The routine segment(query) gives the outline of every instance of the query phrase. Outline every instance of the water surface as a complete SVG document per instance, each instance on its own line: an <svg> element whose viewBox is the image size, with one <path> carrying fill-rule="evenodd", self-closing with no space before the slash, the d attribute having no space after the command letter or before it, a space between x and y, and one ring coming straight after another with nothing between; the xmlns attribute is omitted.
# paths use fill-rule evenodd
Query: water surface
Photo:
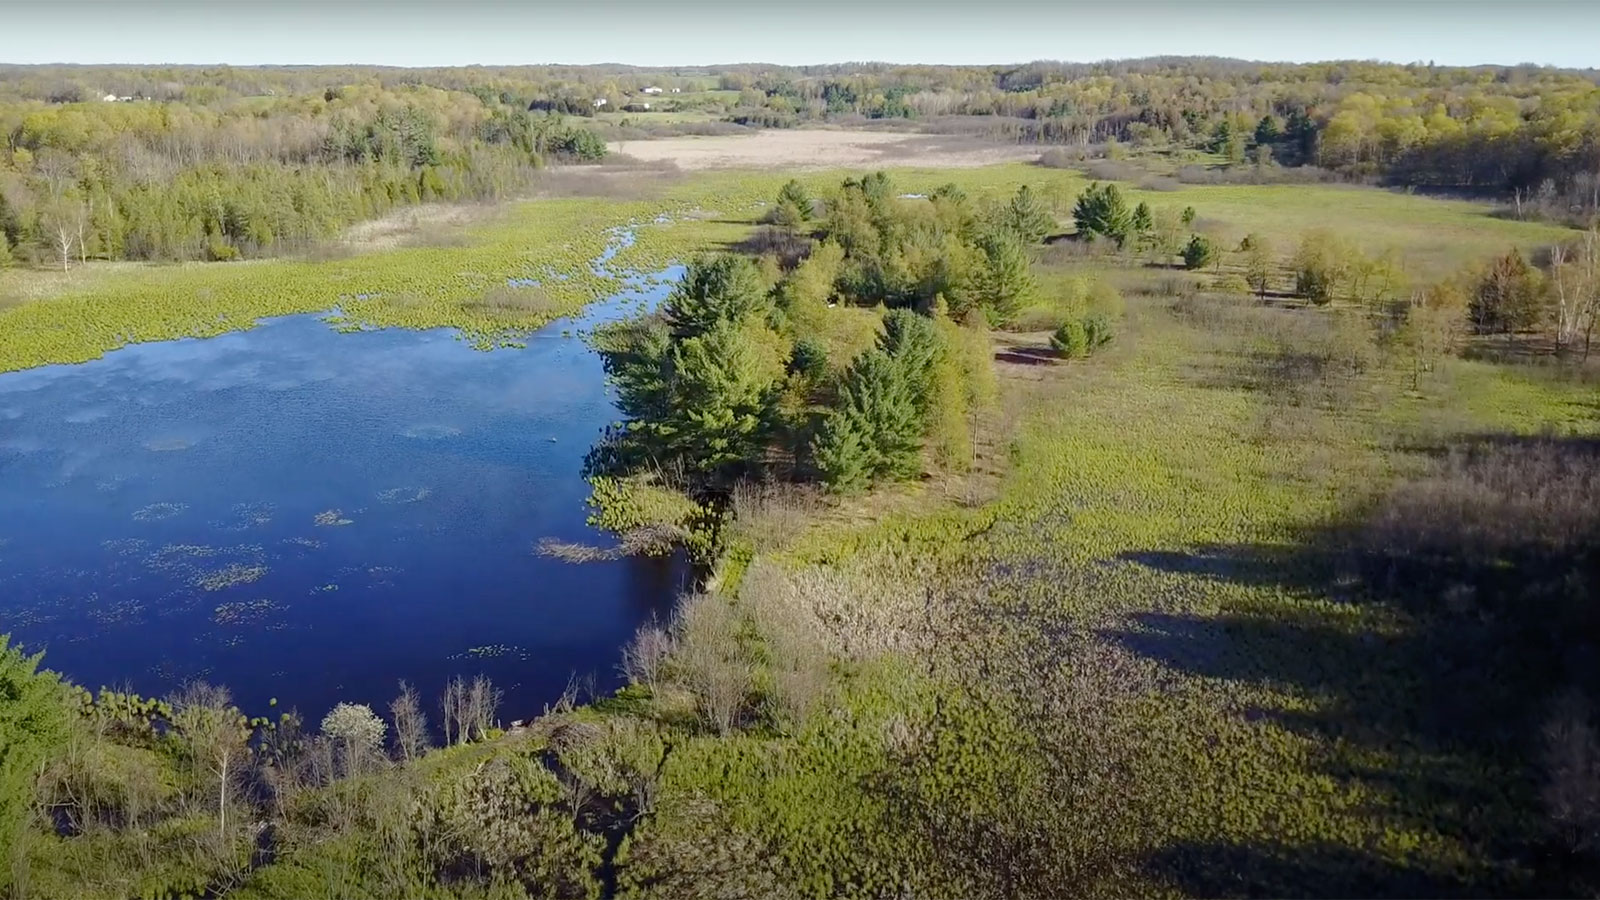
<svg viewBox="0 0 1600 900"><path fill-rule="evenodd" d="M416 683L431 702L451 675L485 672L507 691L506 719L536 713L577 674L594 673L601 688L614 684L619 648L644 619L668 609L684 573L663 561L631 560L575 565L538 557L532 549L540 538L609 543L585 523L583 455L603 427L617 417L597 356L568 331L622 313L665 292L642 287L532 335L525 348L478 352L448 330L337 333L318 316L286 316L228 336L129 346L94 362L0 375L0 631L46 654L46 664L86 686L113 685L158 695L192 678L225 684L251 713L262 711L269 697L315 718L338 700L386 704L401 677Z"/></svg>

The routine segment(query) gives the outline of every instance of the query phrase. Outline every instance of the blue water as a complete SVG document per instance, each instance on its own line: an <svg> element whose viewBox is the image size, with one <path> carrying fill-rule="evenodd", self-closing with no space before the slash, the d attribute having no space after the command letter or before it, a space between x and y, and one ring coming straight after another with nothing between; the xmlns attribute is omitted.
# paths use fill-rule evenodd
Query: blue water
<svg viewBox="0 0 1600 900"><path fill-rule="evenodd" d="M228 336L129 346L94 362L0 375L0 632L46 654L46 664L87 687L118 686L157 696L195 678L228 686L247 712L263 712L270 697L314 720L336 701L386 704L404 677L431 703L452 675L487 674L507 692L504 719L535 714L576 676L592 674L601 690L615 684L619 649L644 619L666 613L685 576L682 566L659 560L623 560L575 565L540 557L533 550L542 537L607 545L611 539L585 525L584 454L606 424L618 418L599 361L575 331L657 300L667 288L643 286L530 336L525 348L479 352L447 330L338 333L318 316L286 316Z"/></svg>

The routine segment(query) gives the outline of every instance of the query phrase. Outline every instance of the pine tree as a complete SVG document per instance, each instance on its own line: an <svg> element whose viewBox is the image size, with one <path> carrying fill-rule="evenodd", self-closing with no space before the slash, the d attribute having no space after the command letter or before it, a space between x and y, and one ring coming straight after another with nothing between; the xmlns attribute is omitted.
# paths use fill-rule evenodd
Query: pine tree
<svg viewBox="0 0 1600 900"><path fill-rule="evenodd" d="M903 366L881 348L863 353L852 365L846 376L838 405L825 422L825 432L814 448L824 472L832 471L830 482L848 483L855 464L848 462L856 454L851 442L859 441L863 468L871 479L907 479L920 472L920 447L924 421ZM857 432L859 437L849 437L851 431Z"/></svg>
<svg viewBox="0 0 1600 900"><path fill-rule="evenodd" d="M769 401L783 372L781 360L766 357L754 339L732 320L718 320L705 333L681 340L671 349L668 414L658 428L670 450L692 468L710 474L755 458L765 439Z"/></svg>
<svg viewBox="0 0 1600 900"><path fill-rule="evenodd" d="M738 321L761 308L768 301L759 273L751 259L732 254L725 254L693 263L664 305L663 314L674 338L685 338L708 332L718 321Z"/></svg>
<svg viewBox="0 0 1600 900"><path fill-rule="evenodd" d="M798 215L800 221L808 221L812 218L813 201L809 194L799 180L791 179L781 188L777 198L777 207L782 208L786 205L790 206Z"/></svg>
<svg viewBox="0 0 1600 900"><path fill-rule="evenodd" d="M26 824L36 776L40 765L67 739L68 709L63 687L54 673L37 671L41 655L25 655L20 649L9 645L9 636L0 634L0 888L12 885L13 848L17 847Z"/></svg>
<svg viewBox="0 0 1600 900"><path fill-rule="evenodd" d="M879 347L893 359L902 369L920 414L926 414L930 401L930 383L931 372L941 352L941 339L934 321L929 317L904 308L888 311L884 321L884 331L879 341Z"/></svg>
<svg viewBox="0 0 1600 900"><path fill-rule="evenodd" d="M1020 311L1033 303L1037 297L1038 289L1026 251L1015 237L1003 230L983 236L979 244L984 256L983 262L972 274L968 289L974 301L969 305L981 308L991 325L1003 325L1013 320Z"/></svg>
<svg viewBox="0 0 1600 900"><path fill-rule="evenodd" d="M1014 232L1024 243L1031 244L1040 242L1053 230L1056 224L1054 218L1035 197L1028 185L1022 185L1003 212L1001 219L1004 226Z"/></svg>
<svg viewBox="0 0 1600 900"><path fill-rule="evenodd" d="M1116 184L1104 184L1094 183L1079 196L1073 212L1074 219L1079 233L1083 235L1098 235L1114 240L1120 248L1129 236L1132 225L1132 213Z"/></svg>
<svg viewBox="0 0 1600 900"><path fill-rule="evenodd" d="M851 493L866 487L871 481L871 464L865 442L864 431L858 418L847 407L829 412L811 445L812 457L830 490L840 493Z"/></svg>
<svg viewBox="0 0 1600 900"><path fill-rule="evenodd" d="M1141 201L1134 209L1130 221L1130 235L1140 242L1144 241L1154 229L1154 218L1148 203Z"/></svg>

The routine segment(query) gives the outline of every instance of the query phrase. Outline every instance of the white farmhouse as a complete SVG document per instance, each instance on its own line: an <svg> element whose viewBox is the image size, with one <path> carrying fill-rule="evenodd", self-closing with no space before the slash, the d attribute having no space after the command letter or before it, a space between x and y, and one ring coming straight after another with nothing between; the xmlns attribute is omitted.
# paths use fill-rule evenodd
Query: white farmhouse
<svg viewBox="0 0 1600 900"><path fill-rule="evenodd" d="M641 93L648 94L659 94L663 93L663 89L655 86L648 86L643 89Z"/></svg>

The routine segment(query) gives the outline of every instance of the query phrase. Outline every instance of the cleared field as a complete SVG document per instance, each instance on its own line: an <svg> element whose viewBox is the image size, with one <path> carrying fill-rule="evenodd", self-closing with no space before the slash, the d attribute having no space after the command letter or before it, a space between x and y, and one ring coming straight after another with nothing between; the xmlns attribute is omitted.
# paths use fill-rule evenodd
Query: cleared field
<svg viewBox="0 0 1600 900"><path fill-rule="evenodd" d="M820 169L860 167L942 167L965 168L1038 158L1036 148L968 141L945 137L874 132L805 129L760 131L749 135L668 138L659 140L615 142L607 146L614 152L648 162L671 162L687 170L752 168Z"/></svg>

